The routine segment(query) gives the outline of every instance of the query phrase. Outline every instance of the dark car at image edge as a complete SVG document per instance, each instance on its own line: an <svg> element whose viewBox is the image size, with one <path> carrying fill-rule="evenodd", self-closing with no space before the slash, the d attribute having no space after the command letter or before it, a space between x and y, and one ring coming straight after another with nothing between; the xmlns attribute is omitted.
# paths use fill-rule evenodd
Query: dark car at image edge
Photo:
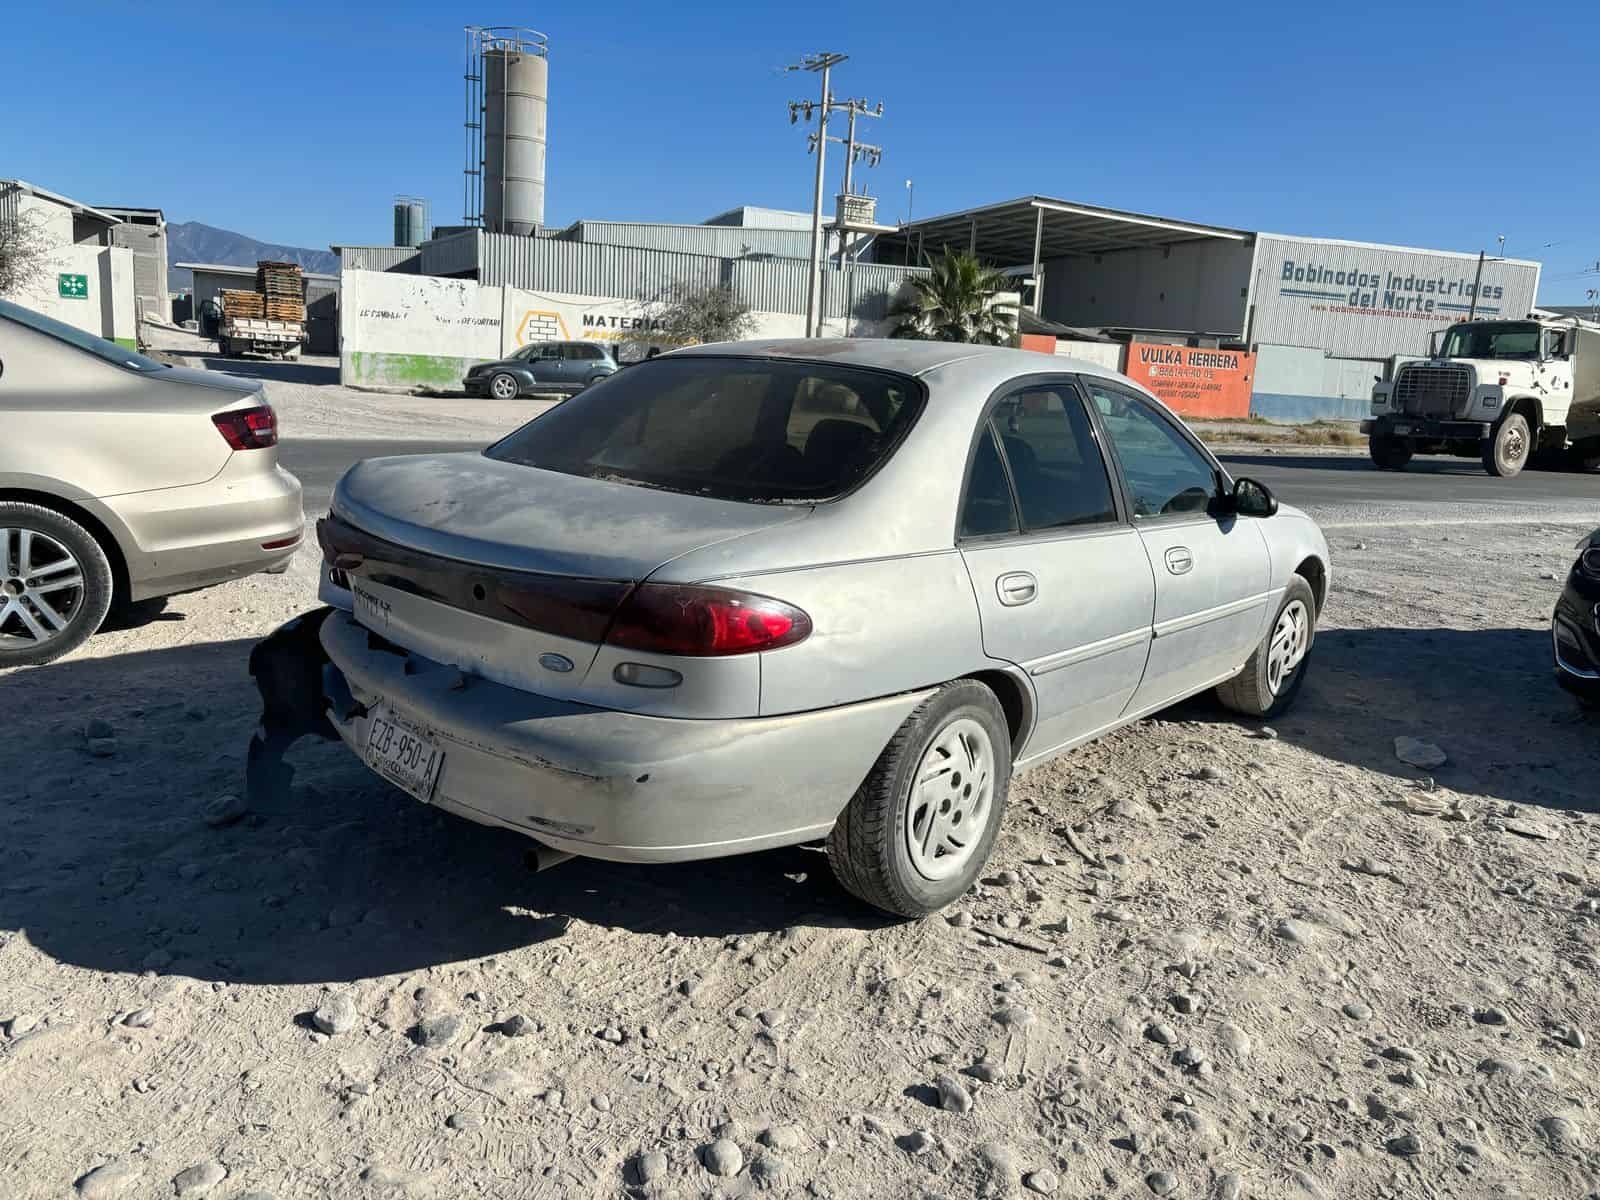
<svg viewBox="0 0 1600 1200"><path fill-rule="evenodd" d="M1552 645L1556 678L1560 685L1591 707L1600 706L1600 528L1578 543L1579 556L1573 565L1552 617Z"/></svg>
<svg viewBox="0 0 1600 1200"><path fill-rule="evenodd" d="M473 366L462 381L467 395L484 396L504 400L535 394L573 394L615 373L619 366L607 347L592 341L546 341L527 344L504 359Z"/></svg>

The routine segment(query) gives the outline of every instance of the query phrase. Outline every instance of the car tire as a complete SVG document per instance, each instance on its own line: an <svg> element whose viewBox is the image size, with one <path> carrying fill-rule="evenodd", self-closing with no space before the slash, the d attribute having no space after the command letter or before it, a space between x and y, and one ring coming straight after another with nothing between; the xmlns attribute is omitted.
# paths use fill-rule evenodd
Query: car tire
<svg viewBox="0 0 1600 1200"><path fill-rule="evenodd" d="M899 728L835 824L826 844L830 864L842 887L867 903L892 914L916 919L938 910L966 893L987 862L1003 818L1012 767L1010 736L1003 712L992 690L975 680L962 680L947 684L921 703Z"/></svg>
<svg viewBox="0 0 1600 1200"><path fill-rule="evenodd" d="M1513 477L1520 473L1528 461L1531 445L1531 434L1527 420L1520 412L1509 412L1502 418L1483 445L1482 462L1489 475L1500 477Z"/></svg>
<svg viewBox="0 0 1600 1200"><path fill-rule="evenodd" d="M53 509L30 503L0 501L0 669L46 663L75 650L101 626L111 605L114 587L109 557L94 536L79 523ZM67 573L75 567L76 588L66 583ZM21 561L26 540L27 562Z"/></svg>
<svg viewBox="0 0 1600 1200"><path fill-rule="evenodd" d="M1369 452L1372 462L1381 470L1404 470L1414 455L1410 444L1393 437L1373 435L1369 443Z"/></svg>
<svg viewBox="0 0 1600 1200"><path fill-rule="evenodd" d="M1266 635L1238 674L1215 689L1217 697L1226 708L1244 715L1264 719L1274 718L1289 709L1302 685L1314 639L1317 610L1315 596L1308 582L1297 574L1292 576Z"/></svg>
<svg viewBox="0 0 1600 1200"><path fill-rule="evenodd" d="M491 397L500 400L508 400L516 398L520 390L518 382L512 374L502 372L493 376L489 383L488 392Z"/></svg>

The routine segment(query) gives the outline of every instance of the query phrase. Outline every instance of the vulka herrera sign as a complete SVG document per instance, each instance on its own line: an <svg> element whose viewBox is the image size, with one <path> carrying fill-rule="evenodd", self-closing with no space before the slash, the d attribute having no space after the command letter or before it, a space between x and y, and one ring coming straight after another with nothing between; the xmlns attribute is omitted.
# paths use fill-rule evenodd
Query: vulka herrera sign
<svg viewBox="0 0 1600 1200"><path fill-rule="evenodd" d="M1132 342L1128 347L1125 373L1155 394L1173 411L1186 416L1209 417L1248 417L1256 356L1247 352Z"/></svg>

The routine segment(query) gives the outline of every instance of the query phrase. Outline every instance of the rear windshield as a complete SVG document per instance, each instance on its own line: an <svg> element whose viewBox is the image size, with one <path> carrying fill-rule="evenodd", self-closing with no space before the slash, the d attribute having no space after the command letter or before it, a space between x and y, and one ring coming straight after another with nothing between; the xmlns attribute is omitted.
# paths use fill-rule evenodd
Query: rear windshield
<svg viewBox="0 0 1600 1200"><path fill-rule="evenodd" d="M909 377L828 364L698 356L662 357L623 370L522 427L486 451L488 457L544 469L724 499L766 502L810 502L841 495L865 479L891 454L921 408L923 389Z"/></svg>
<svg viewBox="0 0 1600 1200"><path fill-rule="evenodd" d="M0 300L0 318L8 318L36 331L66 342L114 364L138 371L156 371L164 369L165 365L119 345L47 316L8 301Z"/></svg>

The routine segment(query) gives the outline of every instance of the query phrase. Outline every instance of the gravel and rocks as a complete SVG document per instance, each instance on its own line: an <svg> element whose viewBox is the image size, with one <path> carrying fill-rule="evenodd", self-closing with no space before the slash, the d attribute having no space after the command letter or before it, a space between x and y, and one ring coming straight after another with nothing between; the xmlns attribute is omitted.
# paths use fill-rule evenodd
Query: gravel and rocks
<svg viewBox="0 0 1600 1200"><path fill-rule="evenodd" d="M730 1177L736 1175L742 1169L744 1161L742 1152L737 1144L731 1139L725 1137L716 1139L702 1148L700 1158L707 1171L719 1177Z"/></svg>
<svg viewBox="0 0 1600 1200"><path fill-rule="evenodd" d="M52 667L0 673L0 694L25 697L30 721L0 751L0 1128L0 1196L170 1197L191 1167L226 1169L207 1197L540 1195L1055 1196L1584 1196L1597 1191L1593 1119L1600 1093L1585 1034L1600 1026L1598 729L1548 682L1549 587L1527 569L1530 555L1564 556L1595 519L1522 498L1452 513L1451 542L1410 513L1368 504L1320 513L1343 557L1297 705L1262 731L1197 698L1017 778L986 880L940 921L886 922L840 893L815 847L651 869L582 859L534 876L523 867L524 839L421 806L373 777L342 745L298 745L289 800L211 828L206 805L242 793L242 757L260 708L244 664L253 641L314 603L318 551L308 544L285 573L169 599L159 620L118 624ZM329 437L365 420L430 437L453 422L455 401L352 395L348 420L331 397L270 381L288 438L306 421ZM1416 768L1395 755L1399 735L1449 750L1441 764ZM453 1013L463 1024L443 1045L419 1046L411 1031Z"/></svg>

